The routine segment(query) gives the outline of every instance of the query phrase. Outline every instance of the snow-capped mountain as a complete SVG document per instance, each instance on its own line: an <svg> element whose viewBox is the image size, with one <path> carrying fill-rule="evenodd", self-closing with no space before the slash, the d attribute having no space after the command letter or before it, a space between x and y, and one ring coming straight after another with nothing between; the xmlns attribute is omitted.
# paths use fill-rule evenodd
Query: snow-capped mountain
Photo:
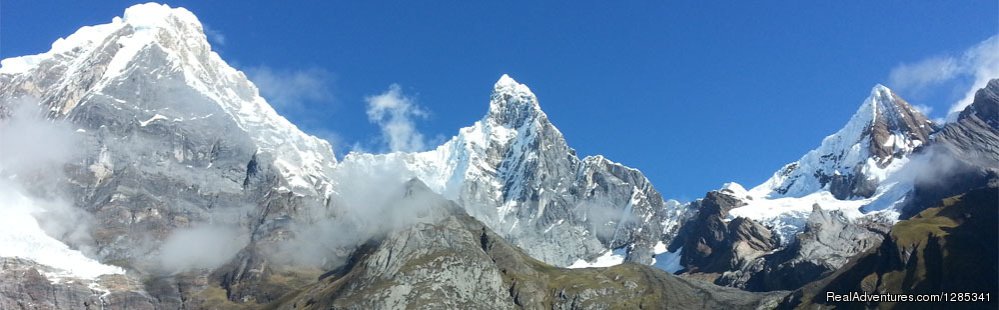
<svg viewBox="0 0 999 310"><path fill-rule="evenodd" d="M336 162L328 142L303 133L268 105L244 74L228 65L211 49L198 19L185 9L150 3L133 6L107 24L84 27L72 34L53 43L51 50L42 54L4 59L0 65L0 99L10 103L16 100L37 100L48 109L52 118L67 118L88 122L97 126L109 123L140 132L150 127L169 127L186 122L202 124L231 123L235 127L226 129L243 132L260 153L267 153L274 157L274 163L288 187L302 193L325 194L329 191L328 172ZM172 142L175 162L197 165L209 165L211 154L222 150L195 150L178 138ZM115 118L114 122L103 122L99 119L82 120L91 110L105 110ZM80 128L91 133L106 130L98 128Z"/></svg>
<svg viewBox="0 0 999 310"><path fill-rule="evenodd" d="M648 264L652 262L653 248L665 235L671 236L679 222L674 219L679 205L666 203L641 172L598 156L580 159L541 109L533 91L504 74L494 85L487 112L484 118L459 131L458 135L433 150L416 153L365 154L353 153L345 157L337 170L359 170L398 167L399 179L419 178L435 191L460 203L474 216L535 257L556 265L567 266L581 259L590 259L617 247L631 246L630 259Z"/></svg>
<svg viewBox="0 0 999 310"><path fill-rule="evenodd" d="M273 110L243 73L228 65L211 49L198 19L185 9L150 3L133 6L107 24L85 27L53 43L51 50L42 54L4 59L0 68L0 112L5 117L25 117L13 114L23 106L38 107L47 113L48 123L67 124L75 150L59 176L37 181L0 168L3 177L16 179L26 188L39 190L38 182L46 182L45 195L63 197L85 216L64 226L78 226L88 238L85 242L60 238L74 249L90 249L86 254L102 262L115 261L127 269L148 272L177 267L159 259L172 249L163 243L207 225L215 225L245 236L237 238L219 237L201 249L178 247L184 251L219 251L223 246L234 252L245 246L249 235L262 238L276 232L274 223L300 210L325 208L332 193L331 171L337 162L327 142L304 133Z"/></svg>
<svg viewBox="0 0 999 310"><path fill-rule="evenodd" d="M857 218L871 211L898 212L894 208L912 188L911 180L906 176L896 174L909 160L913 151L930 141L930 134L938 127L895 93L883 85L876 85L844 127L833 134L824 138L819 147L807 153L798 160L782 167L767 181L749 190L736 183L728 183L724 188L745 202L746 206L732 210L729 218L744 217L763 222L777 231L783 243L787 243L803 228L814 204L818 204L825 209L843 210L848 217ZM897 214L885 217L895 218Z"/></svg>
<svg viewBox="0 0 999 310"><path fill-rule="evenodd" d="M841 200L852 198L867 198L873 195L880 181L884 180L887 174L896 169L915 148L926 143L931 133L937 126L884 85L876 85L869 96L842 129L824 139L818 148L809 152L797 161L786 165L775 173L769 180L750 190L751 195L769 198L800 197L824 190L828 191Z"/></svg>
<svg viewBox="0 0 999 310"><path fill-rule="evenodd" d="M717 284L752 290L783 290L797 288L843 266L850 258L878 244L901 215L916 213L945 197L962 193L995 178L995 171L981 159L991 157L994 132L980 122L966 121L960 125L948 124L943 131L886 87L878 84L843 128L824 139L819 147L777 171L771 179L748 191L737 183L727 183L719 190L710 192L689 207L693 212L669 247L671 251L681 250L685 272L705 274ZM939 178L955 175L946 181L921 182L929 175ZM941 146L953 150L948 153L933 151ZM968 147L979 142L986 147Z"/></svg>

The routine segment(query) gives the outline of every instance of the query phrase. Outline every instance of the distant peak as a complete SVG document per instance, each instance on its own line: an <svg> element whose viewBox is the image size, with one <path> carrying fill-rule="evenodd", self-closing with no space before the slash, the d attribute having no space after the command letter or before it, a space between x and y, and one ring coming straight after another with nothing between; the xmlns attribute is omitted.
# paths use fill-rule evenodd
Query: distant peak
<svg viewBox="0 0 999 310"><path fill-rule="evenodd" d="M503 74L495 84L492 96L490 102L489 111L486 118L505 126L516 128L529 119L544 114L540 108L536 97L527 86L516 81L507 74Z"/></svg>
<svg viewBox="0 0 999 310"><path fill-rule="evenodd" d="M906 102L899 97L889 88L881 84L876 84L872 88L869 96L858 109L846 126L854 126L865 127L871 125L882 117L894 118L899 117L897 114L913 110Z"/></svg>
<svg viewBox="0 0 999 310"><path fill-rule="evenodd" d="M533 94L529 88L526 85L519 83L507 74L503 74L497 81L494 85L494 92L509 92L529 94L533 96Z"/></svg>
<svg viewBox="0 0 999 310"><path fill-rule="evenodd" d="M171 19L175 19L182 22L200 25L200 23L194 14L184 8L172 8L168 5L155 3L151 3L138 4L131 6L125 10L122 20L126 23L138 28L152 28L163 27L169 24Z"/></svg>
<svg viewBox="0 0 999 310"><path fill-rule="evenodd" d="M871 92L872 94L888 92L889 94L891 91L892 90L882 84L878 83L873 87Z"/></svg>
<svg viewBox="0 0 999 310"><path fill-rule="evenodd" d="M837 199L845 199L851 197L870 197L871 193L866 191L863 182L848 184L842 182L833 190L832 180L852 176L858 176L855 180L868 180L874 175L863 175L870 158L878 169L884 169L896 159L907 156L917 148L929 141L929 134L935 130L936 125L886 86L877 84L843 128L824 139L819 147L809 152L796 162L787 165L775 173L773 177L766 182L750 190L754 196L801 197L824 189L830 190Z"/></svg>
<svg viewBox="0 0 999 310"><path fill-rule="evenodd" d="M889 88L881 84L876 84L872 89L869 97L875 101L879 103L890 102L894 101L897 97L893 91Z"/></svg>
<svg viewBox="0 0 999 310"><path fill-rule="evenodd" d="M505 86L512 85L518 85L519 83L507 74L503 74L495 84L495 87L498 88Z"/></svg>

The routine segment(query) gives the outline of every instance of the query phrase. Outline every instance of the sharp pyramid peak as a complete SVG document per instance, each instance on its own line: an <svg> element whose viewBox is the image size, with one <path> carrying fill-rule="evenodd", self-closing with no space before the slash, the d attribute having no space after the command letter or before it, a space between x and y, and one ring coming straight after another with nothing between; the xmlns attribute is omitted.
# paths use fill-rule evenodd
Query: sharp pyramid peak
<svg viewBox="0 0 999 310"><path fill-rule="evenodd" d="M927 119L925 115L918 111L902 98L889 88L881 84L876 84L871 90L870 94L867 98L854 114L845 127L856 127L859 129L881 123L888 122L890 127L896 127L902 124L912 125L916 127L920 125L929 126L933 126L932 122Z"/></svg>
<svg viewBox="0 0 999 310"><path fill-rule="evenodd" d="M871 158L876 169L884 169L896 159L906 156L929 140L929 135L935 128L934 124L885 85L877 84L845 125L835 133L823 139L819 147L809 152L797 161L777 171L771 179L750 190L757 195L802 196L816 192L827 186L828 181L839 174L848 174L861 171ZM855 193L842 193L836 198L847 197Z"/></svg>
<svg viewBox="0 0 999 310"><path fill-rule="evenodd" d="M517 93L528 94L533 96L533 94L529 87L526 85L518 82L507 74L503 74L497 81L494 85L494 92L501 93L505 92L508 93Z"/></svg>
<svg viewBox="0 0 999 310"><path fill-rule="evenodd" d="M533 92L525 85L518 82L508 75L504 73L494 85L493 93L491 97L489 111L485 118L513 127L517 127L527 119L544 114L541 110L537 99Z"/></svg>
<svg viewBox="0 0 999 310"><path fill-rule="evenodd" d="M497 88L502 86L511 85L519 85L519 83L514 79L507 74L502 74L501 76L495 84Z"/></svg>
<svg viewBox="0 0 999 310"><path fill-rule="evenodd" d="M878 83L879 84L876 84L872 87L871 94L874 95L878 93L884 93L886 92L891 94L892 90L886 86L882 84Z"/></svg>

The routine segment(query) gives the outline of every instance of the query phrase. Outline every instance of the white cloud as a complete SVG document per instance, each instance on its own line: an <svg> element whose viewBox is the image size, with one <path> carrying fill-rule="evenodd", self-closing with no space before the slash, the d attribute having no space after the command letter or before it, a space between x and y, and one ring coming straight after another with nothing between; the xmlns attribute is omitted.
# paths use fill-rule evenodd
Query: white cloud
<svg viewBox="0 0 999 310"><path fill-rule="evenodd" d="M964 96L948 108L948 119L952 120L962 110L971 103L977 90L984 87L990 79L999 78L999 35L989 38L969 48L959 55L947 55L931 57L914 63L902 64L894 68L889 75L889 85L904 93L917 94L929 88L960 80L966 80L971 81L970 88L964 92Z"/></svg>
<svg viewBox="0 0 999 310"><path fill-rule="evenodd" d="M921 105L914 105L913 108L914 108L918 111L924 115L928 116L933 111L933 107L927 105L923 105L919 104Z"/></svg>
<svg viewBox="0 0 999 310"><path fill-rule="evenodd" d="M332 150L335 154L340 154L346 149L350 149L344 147L345 141L341 134L338 132L328 128L310 126L306 127L301 127L301 129L314 136L324 140L330 143Z"/></svg>
<svg viewBox="0 0 999 310"><path fill-rule="evenodd" d="M159 257L161 266L165 272L174 273L192 269L213 269L227 262L249 243L249 233L237 228L218 225L207 225L193 228L177 229L170 234L159 248L160 252Z"/></svg>
<svg viewBox="0 0 999 310"><path fill-rule="evenodd" d="M207 24L203 23L203 30L206 35L208 40L216 45L221 46L225 46L226 42L226 38L223 33L211 27Z"/></svg>
<svg viewBox="0 0 999 310"><path fill-rule="evenodd" d="M367 97L367 113L369 121L378 124L381 128L383 138L391 151L402 151L407 152L423 150L426 144L424 137L415 127L414 118L425 118L428 114L417 105L413 99L403 95L400 86L392 83L387 91L379 95Z"/></svg>
<svg viewBox="0 0 999 310"><path fill-rule="evenodd" d="M990 79L999 78L999 35L990 38L982 42L965 52L963 58L970 74L974 78L974 82L963 98L951 106L948 115L948 119L954 119L959 112L972 103L974 96L978 89L984 88Z"/></svg>
<svg viewBox="0 0 999 310"><path fill-rule="evenodd" d="M889 83L894 87L908 92L917 91L926 87L933 86L952 79L963 69L958 66L958 60L953 57L938 57L929 58L912 64L902 64L896 67L890 72L889 79Z"/></svg>
<svg viewBox="0 0 999 310"><path fill-rule="evenodd" d="M276 109L282 112L293 112L302 110L308 102L326 101L332 99L332 93L329 86L330 76L329 72L323 69L315 68L300 70L276 70L266 66L260 66L244 69L249 78L257 87L264 98Z"/></svg>
<svg viewBox="0 0 999 310"><path fill-rule="evenodd" d="M334 100L331 89L332 75L329 71L319 68L314 68L295 70L282 70L274 69L268 66L257 66L244 69L249 79L253 82L270 105L281 114L289 119L307 133L330 142L335 155L342 148L343 138L335 131L326 127L328 123L327 114L329 108L322 105L330 105Z"/></svg>

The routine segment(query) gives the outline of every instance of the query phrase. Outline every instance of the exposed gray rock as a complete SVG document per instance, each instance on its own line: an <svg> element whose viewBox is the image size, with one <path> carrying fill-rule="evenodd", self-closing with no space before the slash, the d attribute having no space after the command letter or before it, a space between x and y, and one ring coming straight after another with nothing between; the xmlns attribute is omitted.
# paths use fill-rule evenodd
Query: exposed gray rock
<svg viewBox="0 0 999 310"><path fill-rule="evenodd" d="M55 284L42 273L52 272L51 268L27 260L15 258L0 258L0 309L104 309L110 306L126 309L155 309L159 302L145 292L139 284L130 282L124 275L108 275L96 280L65 279Z"/></svg>
<svg viewBox="0 0 999 310"><path fill-rule="evenodd" d="M798 235L790 245L775 252L761 256L746 264L739 270L724 273L716 282L721 285L731 286L753 291L791 290L818 279L843 266L850 258L879 244L892 224L887 221L881 222L864 220L856 221L848 220L839 210L824 210L818 205L814 205L804 231Z"/></svg>
<svg viewBox="0 0 999 310"><path fill-rule="evenodd" d="M999 89L999 79L992 79L985 88L977 91L974 101L960 113L956 122L949 123L933 135L931 143L921 152L925 156L923 166L916 174L916 181L911 195L904 205L900 217L904 219L913 216L943 198L963 193L970 189L994 184L999 177L999 127L995 126L999 123Z"/></svg>

